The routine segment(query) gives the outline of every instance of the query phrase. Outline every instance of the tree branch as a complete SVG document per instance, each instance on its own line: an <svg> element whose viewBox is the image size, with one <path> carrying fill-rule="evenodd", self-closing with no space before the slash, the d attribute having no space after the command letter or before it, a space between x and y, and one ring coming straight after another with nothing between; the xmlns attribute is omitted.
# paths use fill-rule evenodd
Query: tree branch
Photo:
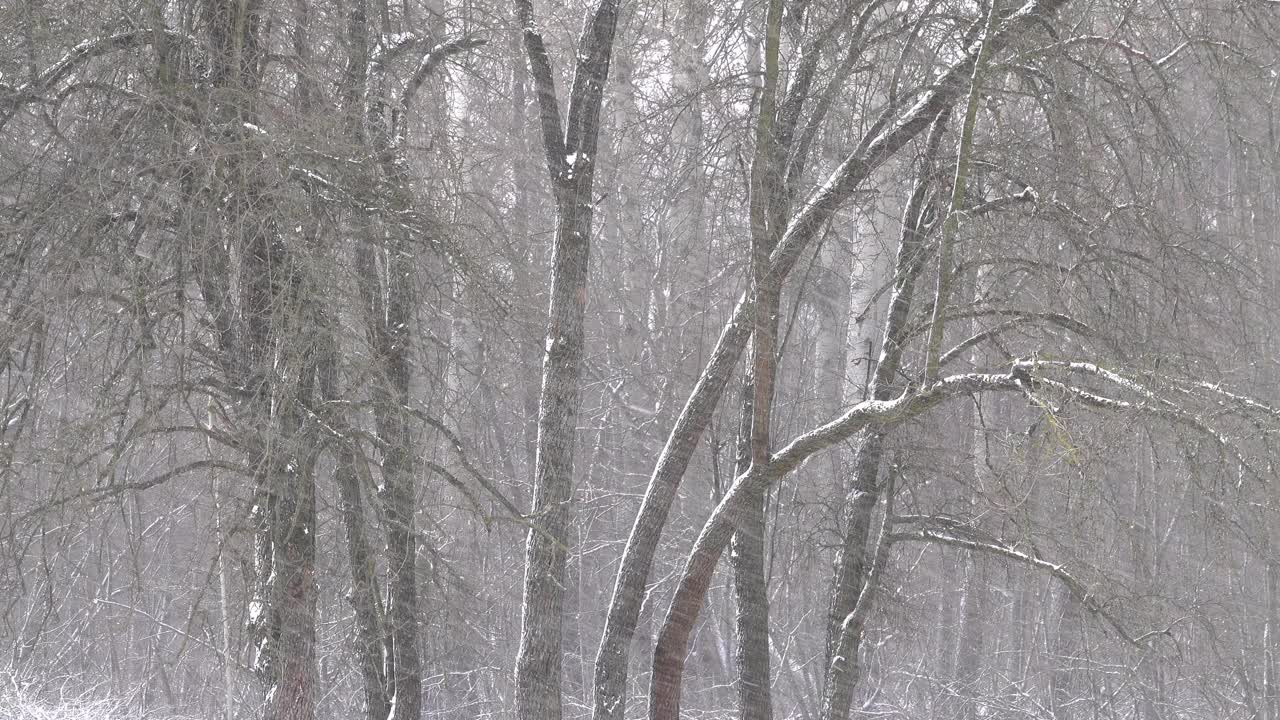
<svg viewBox="0 0 1280 720"><path fill-rule="evenodd" d="M531 0L515 0L518 18L521 27L530 70L539 104L541 131L548 170L553 179L562 178L567 169L567 164L565 160L564 135L555 85L553 68L544 40L536 25Z"/></svg>
<svg viewBox="0 0 1280 720"><path fill-rule="evenodd" d="M438 44L423 56L417 68L405 87L400 100L401 109L407 111L422 84L446 59L483 45L487 43L486 39L467 36Z"/></svg>
<svg viewBox="0 0 1280 720"><path fill-rule="evenodd" d="M109 36L84 41L75 46L65 55L27 83L12 89L0 87L6 94L0 98L0 131L17 112L26 105L39 101L80 68L92 60L115 51L134 49L155 43L161 39L183 42L191 42L191 37L165 29L145 29L124 32Z"/></svg>
<svg viewBox="0 0 1280 720"><path fill-rule="evenodd" d="M1066 588L1081 601L1083 606L1105 621L1125 643L1139 648L1147 647L1152 634L1147 632L1139 637L1129 632L1120 621L1102 605L1092 591L1062 565L1053 563L1042 558L1034 551L1024 552L992 538L980 537L962 537L955 526L951 526L946 530L928 527L919 527L907 532L896 531L889 534L889 539L894 542L933 542L975 551L996 554L1044 571L1061 581ZM899 522L900 518L894 518L895 525Z"/></svg>

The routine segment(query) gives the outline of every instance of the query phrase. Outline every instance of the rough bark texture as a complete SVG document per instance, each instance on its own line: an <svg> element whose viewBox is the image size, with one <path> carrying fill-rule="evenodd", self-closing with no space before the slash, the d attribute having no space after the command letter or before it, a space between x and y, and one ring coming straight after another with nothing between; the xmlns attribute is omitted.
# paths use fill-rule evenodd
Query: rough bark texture
<svg viewBox="0 0 1280 720"><path fill-rule="evenodd" d="M765 573L765 544L764 539L766 528L765 493L761 492L750 499L750 513L746 521L734 535L732 548L738 636L737 656L738 668L737 685L741 720L769 720L773 717L771 685L771 665L769 635L769 602L767 580Z"/></svg>
<svg viewBox="0 0 1280 720"><path fill-rule="evenodd" d="M518 0L516 5L539 102L544 149L558 212L552 257L551 295L545 340L534 469L533 525L527 535L521 635L516 671L516 713L518 720L557 720L561 719L562 620L569 509L573 484L574 456L584 339L583 321L587 295L587 275L594 204L592 195L602 99L608 75L618 12L617 1L603 0L585 26L569 100L567 125L562 127L549 56L534 21L531 1Z"/></svg>
<svg viewBox="0 0 1280 720"><path fill-rule="evenodd" d="M387 600L385 629L388 671L384 674L392 714L402 720L416 720L422 713L422 666L419 644L416 511L417 507L415 445L410 423L411 353L413 346L409 331L414 302L413 273L409 263L411 240L401 231L390 233L380 269L373 244L367 241L356 250L356 264L375 376L371 392L376 427L382 442L380 502L386 526ZM401 186L393 195L392 212L408 208L406 190L399 181L397 162L391 160L383 162L384 181Z"/></svg>
<svg viewBox="0 0 1280 720"><path fill-rule="evenodd" d="M870 431L865 437L854 460L853 485L846 500L842 522L844 534L835 571L827 620L827 645L823 699L824 719L841 720L846 717L854 688L860 675L859 655L861 644L861 627L855 628L845 620L853 614L863 590L870 567L871 555L868 546L874 511L879 499L878 478L882 455L883 438L880 432Z"/></svg>
<svg viewBox="0 0 1280 720"><path fill-rule="evenodd" d="M756 298L749 368L744 387L735 475L746 472L753 466L764 466L769 460L773 401L777 368L778 282L768 279L770 254L780 238L782 213L778 204L782 194L782 153L776 138L780 35L783 9L781 0L771 0L766 15L763 86L761 90L756 132L756 147L751 170L750 198L752 291ZM737 605L738 656L737 681L742 720L772 720L768 592L764 568L765 494L763 490L750 496L744 521L734 534L732 555Z"/></svg>
<svg viewBox="0 0 1280 720"><path fill-rule="evenodd" d="M733 535L731 554L737 610L737 685L740 717L744 720L771 720L772 706L769 637L769 600L765 568L766 494L761 492L750 498L746 520ZM748 380L744 385L736 474L745 473L750 466L750 446L753 387Z"/></svg>
<svg viewBox="0 0 1280 720"><path fill-rule="evenodd" d="M351 575L351 589L347 598L355 614L358 659L368 720L386 720L391 712L392 698L388 674L394 667L388 641L385 608L378 578L374 551L370 545L361 480L359 450L343 412L329 407L342 399L338 373L338 324L330 320L325 329L326 346L320 369L320 379L327 423L334 433L335 479L339 495L339 513L343 526ZM348 56L342 94L348 134L358 146L365 141L363 92L368 72L367 4L362 0L356 0L348 7L346 35ZM373 230L372 218L359 213L354 219L357 237L369 238Z"/></svg>

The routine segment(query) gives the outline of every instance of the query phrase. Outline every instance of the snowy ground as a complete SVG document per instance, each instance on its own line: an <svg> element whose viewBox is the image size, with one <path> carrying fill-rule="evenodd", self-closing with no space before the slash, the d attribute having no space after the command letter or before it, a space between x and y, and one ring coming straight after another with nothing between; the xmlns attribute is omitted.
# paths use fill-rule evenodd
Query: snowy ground
<svg viewBox="0 0 1280 720"><path fill-rule="evenodd" d="M75 701L57 704L45 703L31 697L7 691L0 693L0 718L11 720L123 720L126 716L118 705L107 701L91 701L87 702Z"/></svg>
<svg viewBox="0 0 1280 720"><path fill-rule="evenodd" d="M16 682L0 672L0 720L138 720L142 717L137 711L131 711L128 702L87 695L74 696L69 693L60 696L33 692L23 683Z"/></svg>

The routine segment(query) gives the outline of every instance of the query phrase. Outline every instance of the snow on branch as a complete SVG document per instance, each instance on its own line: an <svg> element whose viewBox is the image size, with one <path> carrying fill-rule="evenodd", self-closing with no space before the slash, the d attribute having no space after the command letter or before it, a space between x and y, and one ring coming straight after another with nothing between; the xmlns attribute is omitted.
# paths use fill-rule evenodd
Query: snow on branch
<svg viewBox="0 0 1280 720"><path fill-rule="evenodd" d="M1123 374L1089 362L1040 360L1035 359L1015 362L1016 366L1024 367L1027 372L1039 374L1042 369L1058 370L1070 374L1092 376L1137 397L1136 401L1114 398L1064 382L1044 377L1036 377L1035 386L1049 388L1094 408L1111 411L1131 411L1151 415L1189 428L1211 439L1237 462L1242 470L1259 479L1264 478L1264 474L1254 467L1236 441L1190 409L1158 394L1146 385ZM1202 383L1191 383L1191 387L1209 391L1223 402L1230 401L1239 409L1265 413L1271 420L1280 420L1280 412L1261 402L1245 396L1223 391L1219 386ZM1178 382L1169 382L1176 387Z"/></svg>
<svg viewBox="0 0 1280 720"><path fill-rule="evenodd" d="M797 467L809 457L848 438L865 427L891 425L914 417L951 397L986 391L1018 391L1024 386L1026 368L1016 362L1011 372L1003 374L971 373L948 376L926 387L913 390L909 389L895 399L885 401L867 400L851 407L840 416L797 437L773 455L769 464L770 474L779 477Z"/></svg>
<svg viewBox="0 0 1280 720"><path fill-rule="evenodd" d="M1022 550L972 529L946 523L944 527L936 527L925 523L933 519L922 516L898 516L893 518L893 525L910 524L917 526L909 530L895 530L888 535L891 542L928 542L942 544L978 552L998 555L1046 572L1060 581L1081 603L1085 608L1105 621L1124 642L1138 648L1148 649L1151 640L1161 631L1150 632L1139 635L1132 634L1117 617L1107 609L1088 585L1062 564L1045 560L1036 550Z"/></svg>
<svg viewBox="0 0 1280 720"><path fill-rule="evenodd" d="M968 86L973 67L977 60L977 48L972 48L963 57L951 65L937 77L928 91L922 94L914 105L904 109L895 105L887 108L858 145L820 186L814 189L800 205L800 209L788 224L781 240L771 255L770 280L785 277L817 230L825 224L843 203L873 171L932 123L939 114L952 106ZM994 55L1027 28L1041 25L1065 4L1067 0L1030 0L1002 21L989 38L983 41Z"/></svg>
<svg viewBox="0 0 1280 720"><path fill-rule="evenodd" d="M92 60L116 51L133 49L153 44L160 38L182 42L191 42L188 36L168 30L143 29L124 32L108 36L86 40L73 47L64 56L26 83L16 88L7 88L0 86L0 91L5 93L0 99L0 130L24 106L42 100L78 70Z"/></svg>
<svg viewBox="0 0 1280 720"><path fill-rule="evenodd" d="M422 84L444 61L453 56L486 44L486 39L469 36L465 36L438 44L431 48L421 59L416 70L406 86L401 98L401 107L405 109L409 107Z"/></svg>

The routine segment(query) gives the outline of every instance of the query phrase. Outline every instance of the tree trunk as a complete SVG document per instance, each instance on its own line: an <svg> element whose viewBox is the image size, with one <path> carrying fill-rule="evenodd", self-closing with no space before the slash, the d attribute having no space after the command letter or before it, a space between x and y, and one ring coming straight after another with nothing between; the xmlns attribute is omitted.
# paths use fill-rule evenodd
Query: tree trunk
<svg viewBox="0 0 1280 720"><path fill-rule="evenodd" d="M969 552L964 565L966 572L960 620L961 624L956 651L955 682L960 704L957 715L958 720L976 720L979 695L977 687L982 676L986 605L984 597L986 592L985 563L977 553Z"/></svg>
<svg viewBox="0 0 1280 720"><path fill-rule="evenodd" d="M516 665L516 714L518 720L559 720L562 716L562 621L565 569L584 338L583 328L594 199L592 195L603 92L607 81L618 12L617 0L603 0L584 29L568 109L568 127L562 127L550 60L535 23L530 0L516 1L539 103L545 155L556 204L556 229L552 253L551 296L546 330L535 459L533 519L526 543L520 646Z"/></svg>
<svg viewBox="0 0 1280 720"><path fill-rule="evenodd" d="M391 715L398 720L418 720L422 707L422 668L419 645L416 509L416 447L410 423L411 353L413 346L410 330L415 300L411 240L402 229L389 231L380 269L372 234L356 250L356 265L374 374L371 395L377 433L382 442L381 483L378 495L386 525L387 602L385 622L387 696ZM383 180L390 185L392 213L404 212L411 206L400 160L390 155L394 147L374 148L382 157Z"/></svg>
<svg viewBox="0 0 1280 720"><path fill-rule="evenodd" d="M853 479L842 520L843 538L834 573L826 627L826 651L823 688L823 720L844 720L847 716L854 688L859 680L859 655L861 643L861 627L845 621L856 611L870 565L867 545L875 507L879 500L879 474L883 451L883 434L878 429L864 432L853 465ZM948 115L945 111L934 122L926 142L926 158L904 212L902 233L894 268L893 290L881 340L881 352L867 393L875 400L888 400L894 392L914 296L915 282L921 268L925 228L922 221L935 162Z"/></svg>
<svg viewBox="0 0 1280 720"><path fill-rule="evenodd" d="M669 437L656 465L626 547L612 598L605 633L597 663L596 720L618 720L626 676L626 659L656 547L681 478L748 339L754 300L745 296L739 300ZM807 198L783 231L781 240L770 257L769 279L781 283L814 236L871 173L931 124L940 112L950 107L964 87L964 79L973 66L974 57L970 54L947 69L928 92L873 138L847 156L827 180ZM655 649L655 675L651 690L651 715L654 701L664 706L661 715L678 707L678 700L660 696L678 688L676 669L665 664L683 662L674 647ZM1018 32L1053 15L1067 0L1032 0L1011 16L993 39L993 52ZM680 611L669 614L669 621L682 624L696 619L696 603L681 603ZM705 546L692 552L685 573L709 571L699 550L714 550ZM688 591L702 593L710 578L689 578ZM689 637L685 628L669 628L672 642ZM719 532L704 539L719 542ZM711 552L718 559L722 547Z"/></svg>
<svg viewBox="0 0 1280 720"><path fill-rule="evenodd" d="M737 611L737 686L741 720L772 720L772 706L769 637L769 603L765 569L766 492L759 492L750 497L747 519L735 532L732 542L731 555ZM737 475L749 468L749 447L751 412L751 385L749 381L744 383Z"/></svg>
<svg viewBox="0 0 1280 720"><path fill-rule="evenodd" d="M258 167L245 161L243 153L227 152L208 175L210 187L198 190L188 185L206 225L205 266L200 277L202 295L214 315L222 368L229 385L243 391L235 408L242 445L256 471L252 517L255 531L256 587L249 617L266 695L263 714L267 720L313 720L315 713L316 642L315 519L314 477L315 439L300 406L312 403L316 352L310 340L314 320L305 312L312 290L275 223L261 221L272 201ZM241 147L249 138L247 127L256 125L266 39L263 34L264 10L258 1L204 0L200 9L210 48L210 68L207 76L211 117L219 128L201 141ZM239 296L231 291L238 256Z"/></svg>

